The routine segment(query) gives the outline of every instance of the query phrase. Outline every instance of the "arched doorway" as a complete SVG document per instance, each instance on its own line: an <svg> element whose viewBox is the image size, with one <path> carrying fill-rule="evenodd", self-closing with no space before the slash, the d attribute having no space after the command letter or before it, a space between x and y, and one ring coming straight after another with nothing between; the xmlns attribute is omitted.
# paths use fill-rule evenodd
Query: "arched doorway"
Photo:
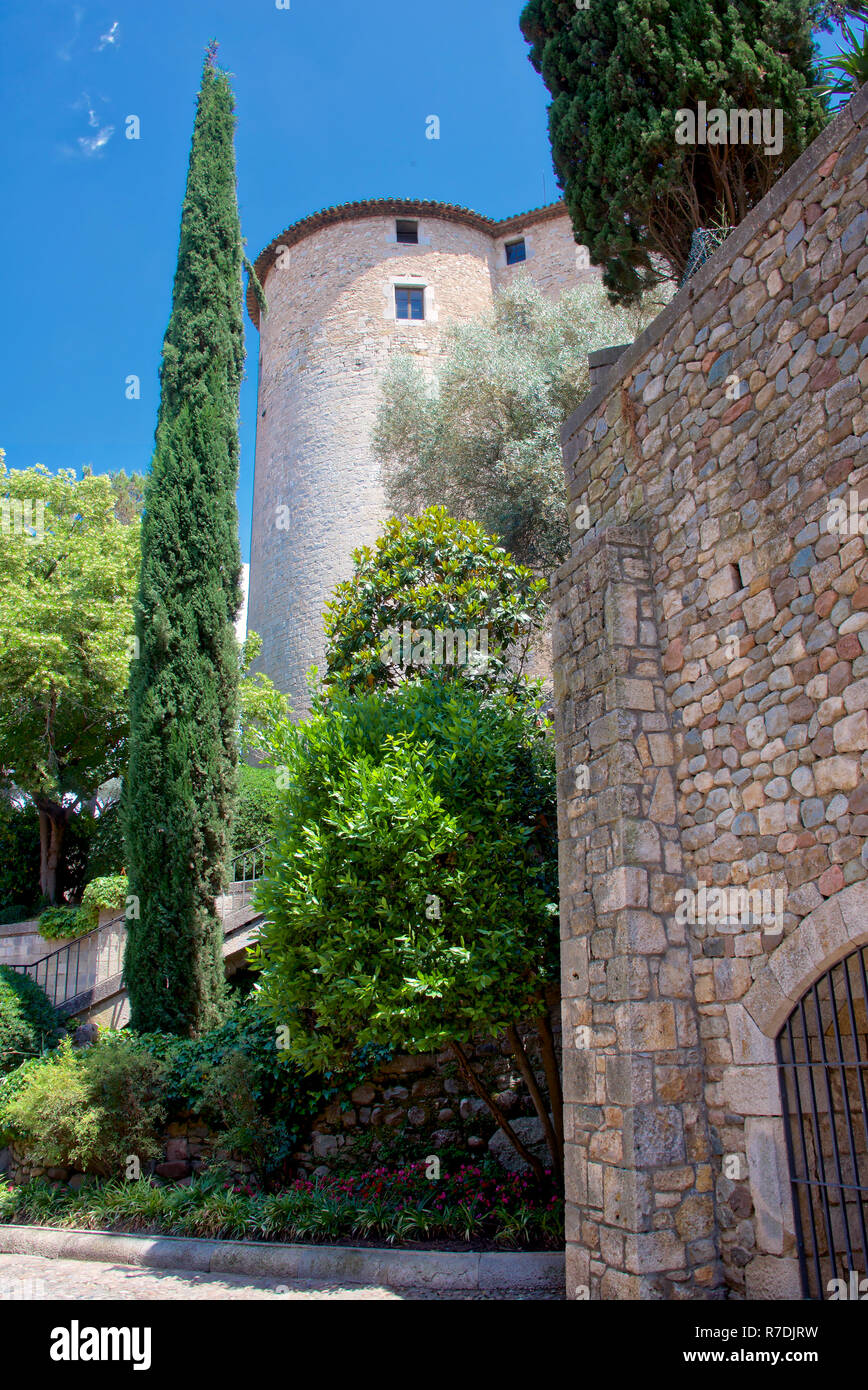
<svg viewBox="0 0 868 1390"><path fill-rule="evenodd" d="M811 1300L828 1298L830 1280L843 1279L848 1285L853 1271L861 1281L868 1277L868 948L865 944L844 957L808 987L777 1034L776 1047L803 1297Z"/></svg>

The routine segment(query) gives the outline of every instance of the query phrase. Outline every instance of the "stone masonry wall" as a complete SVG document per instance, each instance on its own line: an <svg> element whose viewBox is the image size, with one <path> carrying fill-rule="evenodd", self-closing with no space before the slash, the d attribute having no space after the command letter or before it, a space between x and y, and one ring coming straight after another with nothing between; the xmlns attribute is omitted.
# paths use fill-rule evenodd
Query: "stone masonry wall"
<svg viewBox="0 0 868 1390"><path fill-rule="evenodd" d="M461 1154L468 1163L492 1152L509 1171L517 1171L522 1162L496 1126L483 1102L469 1088L449 1051L438 1054L397 1055L349 1093L336 1098L313 1120L308 1138L293 1157L291 1167L298 1176L320 1176L337 1169L362 1168L388 1162L410 1164L436 1154L445 1164ZM547 1165L550 1161L530 1096L506 1041L480 1039L467 1051L470 1062L523 1140ZM242 1176L253 1171L248 1161L224 1148L220 1134L211 1130L199 1115L175 1115L165 1128L162 1155L155 1168L157 1178L167 1182L184 1181L214 1159L226 1164ZM82 1174L71 1168L43 1168L21 1153L0 1150L0 1172L16 1183L39 1177L80 1187ZM544 1094L544 1073L533 1030L519 1029ZM560 1055L560 1012L557 991L550 992L549 1013L556 1049Z"/></svg>
<svg viewBox="0 0 868 1390"><path fill-rule="evenodd" d="M612 527L561 571L555 593L553 646L560 741L559 774L564 1051L566 1178L570 1200L568 1289L587 1288L592 1298L694 1298L718 1285L712 1194L711 1144L702 1090L702 1066L695 989L686 929L668 911L674 887L682 881L684 862L676 816L674 720L666 699L646 534L641 526Z"/></svg>
<svg viewBox="0 0 868 1390"><path fill-rule="evenodd" d="M570 508L588 504L592 528L580 533L553 587L559 773L571 1279L604 1298L719 1293L714 1250L731 1296L799 1298L800 1290L773 1037L812 980L868 937L868 513L868 372L867 89L862 90L620 360L564 426L564 452ZM676 891L704 886L779 891L782 920L756 925L676 924ZM650 1142L635 1125L646 1106L661 1118ZM705 1122L712 1155L714 1220L709 1216ZM628 1219L608 1196L620 1189L633 1193ZM838 500L852 518L842 535L832 522ZM701 1040L701 1071L694 1064L693 1017ZM590 787L576 784L580 765L590 764Z"/></svg>

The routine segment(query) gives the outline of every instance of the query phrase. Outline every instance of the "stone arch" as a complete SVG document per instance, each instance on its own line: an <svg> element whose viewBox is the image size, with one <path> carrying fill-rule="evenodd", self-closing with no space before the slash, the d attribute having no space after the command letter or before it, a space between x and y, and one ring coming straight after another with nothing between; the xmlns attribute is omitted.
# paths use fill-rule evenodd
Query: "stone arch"
<svg viewBox="0 0 868 1390"><path fill-rule="evenodd" d="M774 1039L790 1013L811 984L852 950L868 941L868 880L863 880L840 890L805 917L799 925L771 954L766 967L742 1001L752 1020L766 1037Z"/></svg>
<svg viewBox="0 0 868 1390"><path fill-rule="evenodd" d="M756 1246L745 1272L747 1298L763 1299L802 1299L797 1255L789 1171L775 1042L783 1024L810 986L830 968L868 940L868 879L844 888L812 911L769 957L766 966L741 1001L727 1006L734 1063L725 1072L724 1087L728 1106L745 1117L745 1144L748 1178L755 1216Z"/></svg>

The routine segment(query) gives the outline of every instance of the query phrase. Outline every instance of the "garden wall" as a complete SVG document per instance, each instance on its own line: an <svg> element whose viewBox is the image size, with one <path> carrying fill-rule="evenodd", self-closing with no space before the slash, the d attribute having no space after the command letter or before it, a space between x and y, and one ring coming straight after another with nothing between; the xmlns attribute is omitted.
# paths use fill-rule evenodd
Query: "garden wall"
<svg viewBox="0 0 868 1390"><path fill-rule="evenodd" d="M493 1122L483 1102L475 1096L459 1073L451 1052L396 1056L349 1093L336 1098L314 1119L308 1140L290 1161L294 1176L320 1175L342 1168L415 1163L433 1155L440 1158L445 1172L458 1161L472 1162L491 1152L511 1171L518 1171L522 1162ZM527 1090L505 1040L480 1040L468 1053L471 1063L532 1152L549 1165L548 1151ZM241 1175L253 1170L245 1155L226 1152L223 1139L196 1115L176 1116L166 1127L162 1157L155 1172L166 1181L184 1180L214 1158L232 1165ZM11 1182L23 1182L35 1177L80 1185L75 1169L45 1169L21 1154L7 1155L5 1162ZM544 1090L543 1071L532 1031L519 1030ZM560 1056L560 1008L556 990L550 999L550 1018L556 1049Z"/></svg>
<svg viewBox="0 0 868 1390"><path fill-rule="evenodd" d="M863 88L645 333L623 353L563 428L570 515L589 522L552 584L561 869L568 1221L568 1293L587 1287L594 1298L801 1297L774 1038L810 983L868 937L868 517L839 534L830 524L833 500L868 503L867 88ZM703 886L780 892L781 920L767 925L680 921L678 892Z"/></svg>

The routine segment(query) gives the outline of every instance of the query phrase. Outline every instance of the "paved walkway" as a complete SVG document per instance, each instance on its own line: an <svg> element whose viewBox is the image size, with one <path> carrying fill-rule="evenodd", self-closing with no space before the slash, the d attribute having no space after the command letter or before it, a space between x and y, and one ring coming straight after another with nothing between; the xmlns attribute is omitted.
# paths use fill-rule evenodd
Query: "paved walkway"
<svg viewBox="0 0 868 1390"><path fill-rule="evenodd" d="M0 1254L0 1301L24 1299L71 1300L352 1300L439 1301L448 1300L481 1301L554 1299L552 1295L492 1291L459 1293L418 1289L395 1290L382 1287L299 1281L282 1282L278 1280L155 1269L111 1263L7 1254Z"/></svg>

